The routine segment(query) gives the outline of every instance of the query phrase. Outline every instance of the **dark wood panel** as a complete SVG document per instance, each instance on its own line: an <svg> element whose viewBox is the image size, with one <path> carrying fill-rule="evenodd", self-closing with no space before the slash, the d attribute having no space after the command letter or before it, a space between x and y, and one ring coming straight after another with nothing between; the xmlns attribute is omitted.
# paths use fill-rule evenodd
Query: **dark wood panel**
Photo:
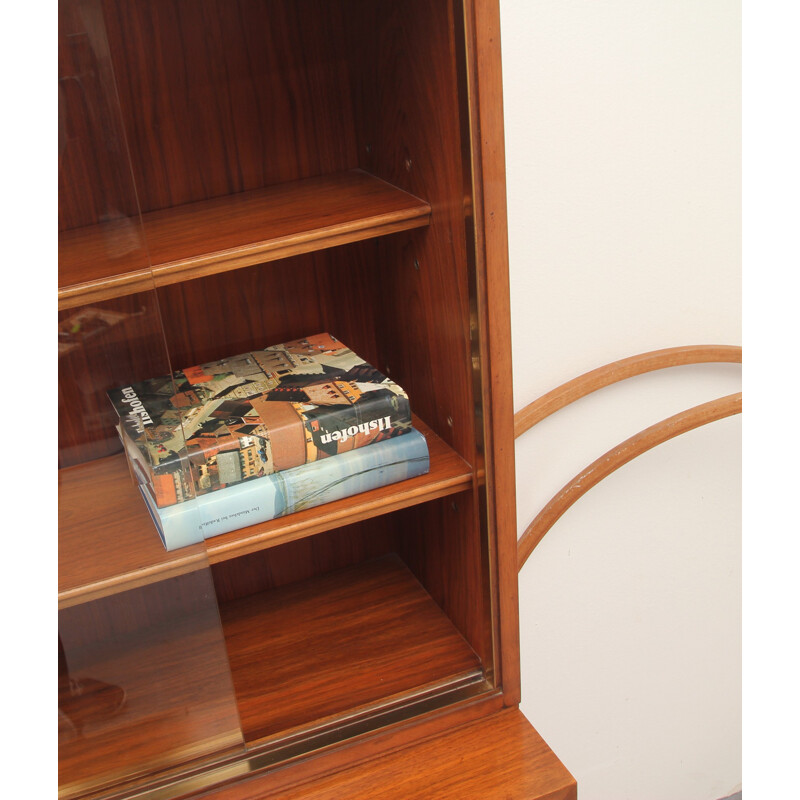
<svg viewBox="0 0 800 800"><path fill-rule="evenodd" d="M402 694L478 674L479 663L476 655L396 556L387 557L220 606L244 736L249 742L320 721Z"/></svg>
<svg viewBox="0 0 800 800"><path fill-rule="evenodd" d="M426 589L443 609L487 665L491 664L492 644L488 579L488 565L480 532L476 519L481 509L476 507L475 492L468 492L438 500L418 509L405 509L396 516L395 523L400 533L399 553Z"/></svg>
<svg viewBox="0 0 800 800"><path fill-rule="evenodd" d="M379 368L382 360L378 333L386 306L398 301L382 291L384 275L391 266L379 260L374 242L360 242L320 252L295 256L280 263L248 267L227 275L211 275L194 281L162 287L158 290L169 348L174 363L182 366L200 363L325 331L334 335L370 363ZM416 404L411 396L412 410Z"/></svg>
<svg viewBox="0 0 800 800"><path fill-rule="evenodd" d="M104 7L136 183L143 211L175 206L357 166L342 30L346 22L346 5L325 0L269 0L105 0Z"/></svg>
<svg viewBox="0 0 800 800"><path fill-rule="evenodd" d="M381 284L387 297L403 298L401 302L388 303L382 311L378 331L381 366L407 390L420 414L429 416L431 427L473 465L482 464L476 433L482 423L475 369L482 366L472 360L479 352L474 251L475 242L467 238L473 231L469 150L469 110L466 106L464 48L455 38L463 33L460 2L413 0L400 4L385 0L355 3L351 35L353 100L362 167L405 190L425 197L433 208L429 227L375 242L379 262L390 265ZM449 500L401 515L408 532L402 552L413 570L487 664L493 651L487 578L489 561L485 509L479 504L478 485L469 506L452 511Z"/></svg>
<svg viewBox="0 0 800 800"><path fill-rule="evenodd" d="M258 349L324 331L323 309L326 299L318 293L317 272L325 269L326 255L306 254L283 262L277 267L273 265L248 267L231 274L211 275L194 281L162 287L158 292L164 313L164 322L169 350L175 363L183 367Z"/></svg>
<svg viewBox="0 0 800 800"><path fill-rule="evenodd" d="M381 350L393 376L416 400L421 414L431 420L430 425L471 462L474 448L474 416L471 385L470 319L465 231L465 190L469 181L463 170L459 93L451 2L414 1L400 4L383 0L353 3L350 48L354 55L351 72L361 167L430 203L432 210L430 226L423 231L402 234L378 244L379 261L392 266L382 280L385 296L403 299L385 306L380 329Z"/></svg>
<svg viewBox="0 0 800 800"><path fill-rule="evenodd" d="M62 0L58 5L58 95L59 105L58 154L59 230L135 216L138 210L125 144L124 130L115 90L113 70L100 0Z"/></svg>
<svg viewBox="0 0 800 800"><path fill-rule="evenodd" d="M324 328L332 332L368 362L379 369L382 361L379 332L385 308L388 304L403 300L386 295L383 284L384 275L392 266L380 260L376 242L372 240L326 251L324 260L319 256L316 261L317 290L320 298L324 300L321 307ZM414 398L410 397L412 412L416 409Z"/></svg>

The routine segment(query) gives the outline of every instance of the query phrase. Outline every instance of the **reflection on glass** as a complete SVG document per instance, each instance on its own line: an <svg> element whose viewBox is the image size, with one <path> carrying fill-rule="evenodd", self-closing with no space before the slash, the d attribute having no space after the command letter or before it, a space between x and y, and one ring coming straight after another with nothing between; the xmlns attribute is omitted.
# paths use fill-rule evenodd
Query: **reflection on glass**
<svg viewBox="0 0 800 800"><path fill-rule="evenodd" d="M231 699L232 685L209 572L199 571L92 602L78 604L59 612L59 702L60 796L70 797L138 776L151 779L154 772L232 749L241 743L238 713Z"/></svg>
<svg viewBox="0 0 800 800"><path fill-rule="evenodd" d="M171 374L160 313L127 154L100 0L63 0L59 5L59 299L58 332L59 390L59 601L58 678L59 796L75 797L136 783L242 747L242 738L210 568L202 545L185 549L177 559L171 559L161 543L125 457L117 429L119 419L107 395L109 390L158 374Z"/></svg>

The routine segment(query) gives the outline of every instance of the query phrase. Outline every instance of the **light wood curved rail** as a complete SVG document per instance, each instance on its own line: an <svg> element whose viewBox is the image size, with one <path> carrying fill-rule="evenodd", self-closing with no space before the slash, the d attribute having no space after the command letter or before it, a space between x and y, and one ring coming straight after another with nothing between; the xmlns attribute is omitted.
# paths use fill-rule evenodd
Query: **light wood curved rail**
<svg viewBox="0 0 800 800"><path fill-rule="evenodd" d="M547 504L531 523L518 541L518 569L521 570L531 553L554 523L586 492L617 469L657 445L697 427L742 412L742 396L740 392L686 410L645 429L604 454L566 484ZM514 416L515 439L542 420L580 398L616 382L648 372L671 367L702 363L742 363L742 347L722 345L700 345L679 347L653 351L617 361L584 374L558 387L530 404Z"/></svg>
<svg viewBox="0 0 800 800"><path fill-rule="evenodd" d="M672 367L703 363L742 363L742 350L741 346L717 345L693 345L651 351L613 362L586 373L561 385L536 400L514 415L514 434L516 438L547 417L575 401L593 392L617 382L649 372Z"/></svg>
<svg viewBox="0 0 800 800"><path fill-rule="evenodd" d="M552 498L528 527L518 542L518 570L522 567L533 550L552 526L574 502L604 478L622 466L648 450L676 436L703 425L741 412L743 395L739 392L689 409L647 428L606 453L577 475Z"/></svg>

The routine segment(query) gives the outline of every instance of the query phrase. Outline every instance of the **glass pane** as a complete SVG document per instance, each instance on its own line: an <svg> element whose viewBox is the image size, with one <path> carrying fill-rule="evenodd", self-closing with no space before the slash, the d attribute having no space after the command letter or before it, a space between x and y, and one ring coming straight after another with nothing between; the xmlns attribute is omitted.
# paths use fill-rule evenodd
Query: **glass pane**
<svg viewBox="0 0 800 800"><path fill-rule="evenodd" d="M145 498L155 496L149 450L137 450L131 432L154 436L130 387L138 381L172 372L121 121L100 0L63 0L59 5L59 621L58 664L59 796L83 796L144 782L244 749L211 568L199 535L168 551L161 539ZM168 478L177 486L190 486L183 503L188 529L199 530L187 465L182 461ZM173 445L182 450L182 428L176 424ZM116 410L109 395L124 398Z"/></svg>

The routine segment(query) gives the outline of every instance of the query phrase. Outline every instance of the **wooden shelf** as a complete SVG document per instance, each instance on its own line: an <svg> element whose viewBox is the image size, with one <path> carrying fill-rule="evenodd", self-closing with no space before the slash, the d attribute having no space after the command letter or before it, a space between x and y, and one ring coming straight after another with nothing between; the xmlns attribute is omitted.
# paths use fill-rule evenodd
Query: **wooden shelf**
<svg viewBox="0 0 800 800"><path fill-rule="evenodd" d="M142 291L165 285L427 225L431 211L429 204L361 170L350 170L143 214L141 230L132 219L63 232L59 238L59 309L63 309Z"/></svg>
<svg viewBox="0 0 800 800"><path fill-rule="evenodd" d="M209 562L215 563L464 490L472 485L473 476L469 465L416 416L413 423L427 438L432 468L428 474L291 515L224 534L197 545L169 552L164 549L143 501L130 476L125 457L120 454L61 470L59 476L59 609L207 567Z"/></svg>
<svg viewBox="0 0 800 800"><path fill-rule="evenodd" d="M139 776L204 757L233 753L260 740L284 741L304 730L317 732L417 697L480 681L483 672L476 654L399 558L391 555L220 605L225 648L213 614L195 614L127 635L123 645L111 638L78 652L84 662L72 677L106 681L126 690L125 704L115 713L101 715L75 732L65 715L60 731L60 796L71 797L119 782L128 785ZM76 720L81 718L80 700L67 708Z"/></svg>
<svg viewBox="0 0 800 800"><path fill-rule="evenodd" d="M349 720L404 697L478 680L482 674L478 657L396 554L389 556L221 605L220 610L243 732L247 743L279 736L313 724L316 729Z"/></svg>
<svg viewBox="0 0 800 800"><path fill-rule="evenodd" d="M204 800L275 800L291 797L295 800L428 800L466 800L473 797L482 800L575 800L578 794L575 780L542 738L518 709L509 709L376 758L371 758L340 770L333 770L309 780L301 765L276 773L253 777L236 785L227 785L204 795Z"/></svg>

